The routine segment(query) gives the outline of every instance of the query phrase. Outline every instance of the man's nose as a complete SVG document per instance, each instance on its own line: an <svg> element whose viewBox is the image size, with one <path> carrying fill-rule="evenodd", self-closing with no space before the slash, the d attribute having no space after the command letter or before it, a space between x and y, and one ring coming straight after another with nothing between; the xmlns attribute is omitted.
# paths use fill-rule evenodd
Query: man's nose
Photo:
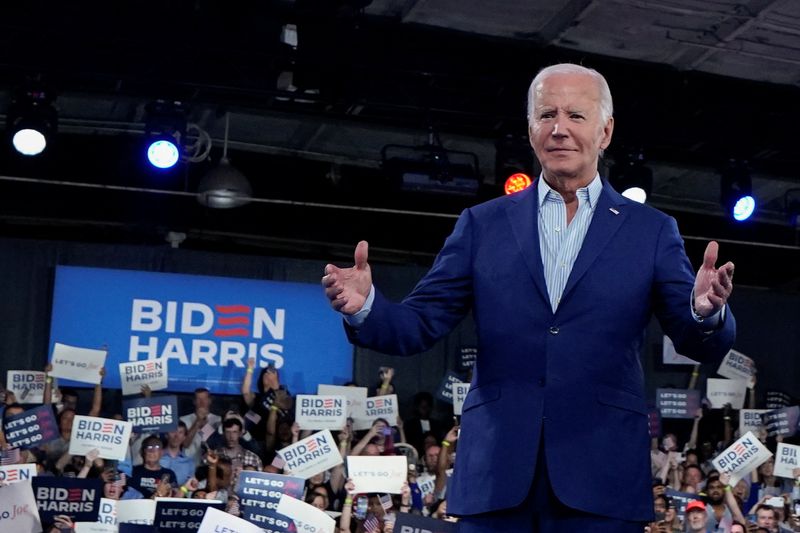
<svg viewBox="0 0 800 533"><path fill-rule="evenodd" d="M566 126L562 119L558 116L554 119L553 129L551 135L554 137L563 137L567 135Z"/></svg>

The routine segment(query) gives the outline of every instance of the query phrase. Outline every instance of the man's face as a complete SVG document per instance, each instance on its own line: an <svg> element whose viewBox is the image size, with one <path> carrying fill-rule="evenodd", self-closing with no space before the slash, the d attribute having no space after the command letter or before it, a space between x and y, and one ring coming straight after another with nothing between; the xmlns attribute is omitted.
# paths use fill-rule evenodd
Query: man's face
<svg viewBox="0 0 800 533"><path fill-rule="evenodd" d="M686 468L684 475L684 483L695 487L702 481L702 477L700 471L696 468Z"/></svg>
<svg viewBox="0 0 800 533"><path fill-rule="evenodd" d="M723 502L724 496L724 487L721 481L717 479L715 479L708 483L707 490L707 494L709 498L713 504L719 504Z"/></svg>
<svg viewBox="0 0 800 533"><path fill-rule="evenodd" d="M775 514L773 510L769 509L762 509L756 512L756 522L759 527L764 527L771 530L775 527Z"/></svg>
<svg viewBox="0 0 800 533"><path fill-rule="evenodd" d="M186 431L183 427L179 427L176 431L168 432L168 442L169 446L175 448L179 448L182 444L186 436Z"/></svg>
<svg viewBox="0 0 800 533"><path fill-rule="evenodd" d="M599 86L595 78L587 74L558 74L549 74L534 87L534 105L529 125L530 142L548 180L552 183L554 178L568 179L591 180L597 172L599 152L609 145L613 130L613 117L603 123L601 118Z"/></svg>
<svg viewBox="0 0 800 533"><path fill-rule="evenodd" d="M209 410L211 406L211 398L209 393L205 391L195 392L194 402L195 408L201 408L207 410Z"/></svg>
<svg viewBox="0 0 800 533"><path fill-rule="evenodd" d="M730 533L747 533L744 527L738 524L733 524L730 529Z"/></svg>
<svg viewBox="0 0 800 533"><path fill-rule="evenodd" d="M437 464L440 451L440 446L431 446L426 450L425 455L425 461L426 467L429 472L435 471Z"/></svg>
<svg viewBox="0 0 800 533"><path fill-rule="evenodd" d="M144 463L152 465L157 463L160 461L162 454L162 448L160 443L152 441L143 447L144 453Z"/></svg>
<svg viewBox="0 0 800 533"><path fill-rule="evenodd" d="M226 443L229 448L233 448L238 446L240 436L242 432L238 426L234 425L230 427L224 428L224 436L226 440Z"/></svg>
<svg viewBox="0 0 800 533"><path fill-rule="evenodd" d="M78 398L79 397L67 394L62 396L62 404L64 409L69 409L76 410L77 408Z"/></svg>
<svg viewBox="0 0 800 533"><path fill-rule="evenodd" d="M704 531L706 526L707 519L707 515L705 511L699 510L693 510L688 512L686 516L689 526L692 531Z"/></svg>

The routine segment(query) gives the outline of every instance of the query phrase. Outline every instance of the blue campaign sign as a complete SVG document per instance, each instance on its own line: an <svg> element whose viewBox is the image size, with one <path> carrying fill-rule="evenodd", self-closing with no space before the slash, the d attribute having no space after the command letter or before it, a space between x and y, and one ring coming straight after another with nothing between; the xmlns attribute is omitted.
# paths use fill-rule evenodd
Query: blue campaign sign
<svg viewBox="0 0 800 533"><path fill-rule="evenodd" d="M126 420L132 423L134 433L150 433L154 432L165 433L177 430L178 424L178 404L176 395L169 396L159 396L148 398L131 399L123 401L123 413Z"/></svg>
<svg viewBox="0 0 800 533"><path fill-rule="evenodd" d="M7 442L10 446L24 449L41 446L60 437L60 432L56 422L52 407L48 405L43 405L6 418L4 431Z"/></svg>
<svg viewBox="0 0 800 533"><path fill-rule="evenodd" d="M291 391L315 393L317 384L350 381L352 377L352 349L343 332L340 316L331 310L319 284L283 282L135 271L59 266L56 272L50 341L87 348L107 346L105 387L120 388L118 363L164 358L168 362L169 390L189 392L203 386L218 394L239 394L248 359L255 358L258 368L273 364L280 372L280 379Z"/></svg>
<svg viewBox="0 0 800 533"><path fill-rule="evenodd" d="M455 533L457 530L457 524L453 522L449 522L407 513L398 513L394 527L394 532L401 533L411 532L415 533L419 532L438 533Z"/></svg>
<svg viewBox="0 0 800 533"><path fill-rule="evenodd" d="M55 477L35 476L32 481L33 490L42 523L52 522L57 515L67 515L74 521L87 522L96 522L103 490L103 481L99 479L82 479L62 477Z"/></svg>
<svg viewBox="0 0 800 533"><path fill-rule="evenodd" d="M242 509L242 518L260 527L267 533L283 533L296 530L292 520L276 512L282 493L300 500L304 491L305 481L300 478L263 472L247 471L242 471L237 486L237 491Z"/></svg>
<svg viewBox="0 0 800 533"><path fill-rule="evenodd" d="M154 526L159 533L183 533L187 531L198 530L207 509L211 507L224 511L225 507L224 503L211 500L175 498L157 498L154 522Z"/></svg>

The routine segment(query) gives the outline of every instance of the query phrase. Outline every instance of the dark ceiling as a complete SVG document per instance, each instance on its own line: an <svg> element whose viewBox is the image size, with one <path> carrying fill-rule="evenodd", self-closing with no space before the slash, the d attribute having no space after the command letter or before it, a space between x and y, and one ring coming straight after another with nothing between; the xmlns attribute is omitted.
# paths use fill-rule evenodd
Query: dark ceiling
<svg viewBox="0 0 800 533"><path fill-rule="evenodd" d="M42 158L22 158L5 146L0 154L0 233L6 236L162 244L168 231L187 233L183 247L212 250L344 258L358 239L369 239L379 260L429 262L462 208L499 194L495 174L495 142L506 135L525 141L525 92L532 75L543 66L561 61L579 62L601 70L609 80L615 100L616 129L608 164L631 150L643 150L654 171L654 205L677 217L692 258L697 261L707 238L721 239L723 252L736 261L739 282L796 291L800 274L798 230L785 222L783 196L800 187L796 126L800 118L796 87L785 80L800 80L800 67L774 52L773 61L733 50L736 36L762 28L785 2L744 2L753 11L725 16L730 62L700 55L686 65L687 53L672 53L668 62L656 54L676 42L661 19L652 17L634 32L629 25L619 30L628 49L611 38L604 47L590 39L592 15L608 20L607 6L614 4L619 20L643 18L642 9L686 11L686 21L712 17L698 2L550 2L530 2L531 7L554 10L527 33L498 29L513 22L515 2L463 2L463 12L447 11L449 0L351 2L322 0L257 2L182 1L78 2L47 5L16 3L0 7L0 113L27 78L43 82L58 98L59 136ZM424 195L401 191L380 167L380 148L388 144L413 146L425 143L432 127L446 148L476 154L483 183L477 196ZM190 110L188 119L212 135L211 160L184 165L170 173L155 173L144 164L141 154L145 103L157 98L184 101ZM230 160L253 184L255 203L231 211L200 207L193 195L200 177L220 159L225 113L231 114ZM721 215L717 169L731 158L746 160L762 205L757 221L736 226ZM298 47L280 42L285 24L296 24ZM292 72L292 88L286 89L284 72ZM775 64L786 69L776 81ZM749 68L741 67L742 56L752 61ZM772 30L777 37L788 31L782 27ZM737 34L731 20L745 27Z"/></svg>

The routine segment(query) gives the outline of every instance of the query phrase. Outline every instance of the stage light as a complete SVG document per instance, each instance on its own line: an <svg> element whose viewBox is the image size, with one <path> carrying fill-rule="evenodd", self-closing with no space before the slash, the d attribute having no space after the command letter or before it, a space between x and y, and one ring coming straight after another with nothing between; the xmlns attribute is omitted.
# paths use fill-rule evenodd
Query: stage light
<svg viewBox="0 0 800 533"><path fill-rule="evenodd" d="M743 160L730 159L720 172L721 178L721 202L724 208L735 221L740 222L746 221L755 213L757 206L756 198L752 195L752 182L748 162Z"/></svg>
<svg viewBox="0 0 800 533"><path fill-rule="evenodd" d="M181 102L173 101L158 100L148 104L145 108L147 114L145 126L146 141L145 146L145 151L148 162L154 167L163 170L167 170L174 167L183 155L183 145L185 141L187 125L187 110Z"/></svg>
<svg viewBox="0 0 800 533"><path fill-rule="evenodd" d="M535 175L534 168L534 159L527 135L518 135L508 134L495 141L496 154L495 167L495 181L498 185L503 183L503 190L505 194L512 194L523 190L531 185L533 181L531 176Z"/></svg>
<svg viewBox="0 0 800 533"><path fill-rule="evenodd" d="M638 151L628 153L618 159L609 171L609 181L612 186L625 197L633 201L640 203L646 203L648 197L652 189L653 179L653 174L651 169L646 166L643 152Z"/></svg>
<svg viewBox="0 0 800 533"><path fill-rule="evenodd" d="M229 127L229 114L225 115L225 132L222 157L218 165L203 176L198 185L198 202L207 207L222 209L238 207L249 203L253 193L251 185L245 176L231 165L227 157L227 147Z"/></svg>
<svg viewBox="0 0 800 533"><path fill-rule="evenodd" d="M57 127L57 112L52 104L54 97L50 92L40 87L31 86L24 89L18 90L14 96L8 110L7 129L12 144L15 150L22 155L31 157L39 155L47 148L48 142L54 135Z"/></svg>

